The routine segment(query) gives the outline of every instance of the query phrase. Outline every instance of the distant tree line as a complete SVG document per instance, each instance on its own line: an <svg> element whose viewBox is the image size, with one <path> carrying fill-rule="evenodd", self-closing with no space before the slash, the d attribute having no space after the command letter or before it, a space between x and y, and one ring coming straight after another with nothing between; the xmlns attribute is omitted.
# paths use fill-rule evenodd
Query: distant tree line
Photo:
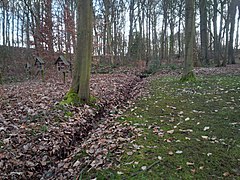
<svg viewBox="0 0 240 180"><path fill-rule="evenodd" d="M131 61L144 60L149 65L158 66L163 62L170 64L175 63L176 59L184 55L185 51L185 1L179 0L93 0L93 54L100 57L104 57L105 61L111 65L120 64ZM55 52L64 53L68 59L73 59L76 47L76 33L78 13L77 13L77 0L0 0L0 43L4 46L24 47L27 49L33 48L36 55L43 56L47 56L50 60ZM196 0L194 12L196 16L195 26L194 61L194 65L202 65L206 66L212 63L218 66L224 66L235 63L234 55L235 49L238 49L239 40L240 0ZM0 56L4 56L3 52Z"/></svg>

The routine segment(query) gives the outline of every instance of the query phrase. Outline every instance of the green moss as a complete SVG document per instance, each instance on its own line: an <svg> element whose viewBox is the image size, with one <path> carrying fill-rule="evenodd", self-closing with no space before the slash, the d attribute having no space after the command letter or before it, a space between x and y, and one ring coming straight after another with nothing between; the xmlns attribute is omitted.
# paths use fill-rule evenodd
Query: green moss
<svg viewBox="0 0 240 180"><path fill-rule="evenodd" d="M60 105L77 105L81 104L80 98L79 98L77 93L76 93L71 90L66 94L66 95L62 101L61 100Z"/></svg>
<svg viewBox="0 0 240 180"><path fill-rule="evenodd" d="M192 81L196 81L196 77L193 71L189 72L188 74L184 75L183 76L180 80L182 82Z"/></svg>
<svg viewBox="0 0 240 180"><path fill-rule="evenodd" d="M79 106L86 103L86 102L81 101L77 93L76 93L71 90L66 94L66 95L62 101L61 100L60 105L70 105ZM98 99L96 97L92 96L90 96L90 99L88 103L87 104L95 108L99 108L98 107L96 104L96 103Z"/></svg>
<svg viewBox="0 0 240 180"><path fill-rule="evenodd" d="M68 117L72 117L73 115L73 113L69 111L67 111L66 113L65 111L65 116Z"/></svg>
<svg viewBox="0 0 240 180"><path fill-rule="evenodd" d="M46 133L48 130L48 126L44 125L43 126L42 125L40 129L41 131L42 132Z"/></svg>

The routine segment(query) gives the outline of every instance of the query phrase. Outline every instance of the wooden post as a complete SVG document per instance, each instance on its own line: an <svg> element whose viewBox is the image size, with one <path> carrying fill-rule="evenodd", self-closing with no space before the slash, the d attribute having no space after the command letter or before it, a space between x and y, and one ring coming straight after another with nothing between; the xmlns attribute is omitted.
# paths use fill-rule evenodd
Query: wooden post
<svg viewBox="0 0 240 180"><path fill-rule="evenodd" d="M44 64L41 64L40 68L42 80L43 83L44 81Z"/></svg>
<svg viewBox="0 0 240 180"><path fill-rule="evenodd" d="M63 79L65 85L66 77L66 73L67 72L63 71Z"/></svg>
<svg viewBox="0 0 240 180"><path fill-rule="evenodd" d="M42 82L44 82L44 70L42 68L41 72Z"/></svg>

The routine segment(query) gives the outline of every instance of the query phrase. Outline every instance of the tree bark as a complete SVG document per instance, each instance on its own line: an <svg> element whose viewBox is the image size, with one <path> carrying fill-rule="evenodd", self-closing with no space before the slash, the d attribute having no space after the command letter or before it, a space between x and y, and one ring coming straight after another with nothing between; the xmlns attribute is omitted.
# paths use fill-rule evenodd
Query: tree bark
<svg viewBox="0 0 240 180"><path fill-rule="evenodd" d="M220 65L220 58L219 60L220 56L218 39L217 26L217 17L218 7L217 9L218 5L218 1L216 0L214 0L213 10L214 12L213 20L214 36L214 59L215 65L219 67Z"/></svg>
<svg viewBox="0 0 240 180"><path fill-rule="evenodd" d="M135 0L130 0L129 13L129 24L130 22L129 29L129 34L128 49L128 59L131 59L132 53L131 55L131 51L133 43L133 32L134 26L133 28L134 24L134 10Z"/></svg>
<svg viewBox="0 0 240 180"><path fill-rule="evenodd" d="M201 44L201 62L206 65L209 65L208 52L208 42L207 25L207 15L206 2L207 4L206 0L200 0L200 28Z"/></svg>
<svg viewBox="0 0 240 180"><path fill-rule="evenodd" d="M181 80L186 81L192 80L195 79L193 72L193 50L195 38L195 12L194 14L195 6L195 0L186 0L185 19L185 59L183 76Z"/></svg>
<svg viewBox="0 0 240 180"><path fill-rule="evenodd" d="M231 1L229 12L230 10L230 37L228 49L228 63L231 64L235 64L234 50L233 45L234 34L235 26L235 20L236 12L237 0L232 0L232 3Z"/></svg>
<svg viewBox="0 0 240 180"><path fill-rule="evenodd" d="M92 0L78 0L78 3L77 8L79 16L77 22L77 44L75 61L73 79L71 89L74 93L77 93L81 101L85 102L89 102L90 98L90 89L89 85L90 77L90 73L92 54L92 21L93 17L92 8Z"/></svg>

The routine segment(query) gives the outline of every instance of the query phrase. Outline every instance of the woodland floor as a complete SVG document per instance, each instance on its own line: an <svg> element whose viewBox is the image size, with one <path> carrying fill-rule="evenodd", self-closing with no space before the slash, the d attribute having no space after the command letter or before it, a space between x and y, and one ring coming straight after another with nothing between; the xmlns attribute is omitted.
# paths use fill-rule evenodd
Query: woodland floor
<svg viewBox="0 0 240 180"><path fill-rule="evenodd" d="M97 99L97 103L91 106L83 105L79 107L71 106L63 106L59 104L69 88L70 80L64 85L59 77L50 76L44 83L37 79L20 83L1 85L0 93L0 179L89 179L97 177L97 179L160 179L164 177L189 179L190 178L239 178L240 156L239 126L240 120L240 65L233 65L223 68L197 68L195 72L199 79L193 83L180 83L178 80L180 76L180 70L162 69L153 76L142 80L135 75L136 71L124 68L109 74L94 74L91 79L91 92Z"/></svg>

